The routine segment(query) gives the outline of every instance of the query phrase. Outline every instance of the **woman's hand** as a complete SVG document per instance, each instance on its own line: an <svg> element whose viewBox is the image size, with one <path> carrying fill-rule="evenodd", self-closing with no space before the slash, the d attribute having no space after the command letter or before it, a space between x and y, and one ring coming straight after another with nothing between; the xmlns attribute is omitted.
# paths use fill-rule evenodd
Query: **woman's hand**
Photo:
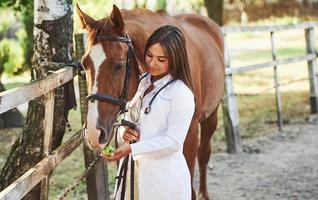
<svg viewBox="0 0 318 200"><path fill-rule="evenodd" d="M126 128L126 129L123 135L123 139L126 144L128 144L134 141L138 141L139 140L139 136L140 134L135 130L130 128Z"/></svg>
<svg viewBox="0 0 318 200"><path fill-rule="evenodd" d="M108 161L115 161L119 160L124 157L130 154L131 152L131 148L129 144L124 144L118 148L109 156L103 155L101 152L100 156L104 159Z"/></svg>

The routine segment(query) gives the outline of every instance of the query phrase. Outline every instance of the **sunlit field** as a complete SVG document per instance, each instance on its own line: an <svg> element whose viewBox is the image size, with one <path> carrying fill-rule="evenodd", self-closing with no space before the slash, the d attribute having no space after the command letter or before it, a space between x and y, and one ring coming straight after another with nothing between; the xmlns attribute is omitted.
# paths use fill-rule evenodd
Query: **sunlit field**
<svg viewBox="0 0 318 200"><path fill-rule="evenodd" d="M237 99L240 121L240 130L242 138L258 137L258 136L277 131L276 120L275 91L273 86L274 82L272 68L267 68L234 76L234 90L237 95ZM309 88L307 64L306 61L292 64L279 66L279 76L282 84L281 89L284 123L305 122L310 113L309 100ZM256 32L254 33L234 33L228 35L228 41L230 48L231 62L231 66L236 67L271 61L270 33ZM52 174L50 182L50 199L56 199L59 194L81 174L84 170L83 147L81 146L64 161L57 168ZM277 32L276 37L277 45L278 59L302 55L306 53L305 39L303 30L290 30ZM16 129L10 130L6 129L1 131L0 168L4 165L6 156L8 155L11 146L22 129ZM214 151L225 151L225 147L222 114L222 110L220 106L219 113L219 124L212 145ZM3 82L8 89L30 82L30 77L27 73L19 77L13 77L3 76ZM72 127L72 131L66 133L64 140L65 141L81 128L79 106L76 111L71 111L69 117L70 123ZM66 199L86 199L85 184L81 184L75 191L69 195ZM109 165L109 177L111 188L113 191L116 165L113 163ZM26 112L26 104L18 108L25 114ZM316 48L318 45L318 34L316 28Z"/></svg>

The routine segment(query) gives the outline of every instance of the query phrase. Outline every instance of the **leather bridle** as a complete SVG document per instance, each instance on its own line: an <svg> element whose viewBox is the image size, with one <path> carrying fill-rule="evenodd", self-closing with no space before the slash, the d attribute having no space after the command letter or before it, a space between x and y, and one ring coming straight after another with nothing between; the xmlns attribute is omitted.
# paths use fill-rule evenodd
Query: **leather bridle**
<svg viewBox="0 0 318 200"><path fill-rule="evenodd" d="M128 45L128 49L126 61L126 72L125 77L124 84L121 95L118 97L106 94L101 94L97 93L89 95L86 98L87 101L91 101L92 102L96 100L101 101L107 102L120 106L120 114L124 113L126 110L127 99L128 94L129 82L131 74L132 66L133 53L133 49L132 42L127 33L125 36L100 36L96 37L97 40L102 41L115 41L125 43Z"/></svg>
<svg viewBox="0 0 318 200"><path fill-rule="evenodd" d="M133 51L132 42L127 33L125 36L101 36L97 37L98 40L103 41L114 41L126 43L128 45L128 49L126 63L126 71L123 89L122 90L122 94L118 97L106 94L99 94L99 93L88 95L86 98L87 101L95 101L95 100L108 102L116 105L120 106L120 110L119 114L122 114L126 112L126 108L128 92L129 83L132 67ZM124 186L126 182L129 155L127 155L124 160L124 164L122 166L120 170L126 172L123 174L119 174L123 176L121 176L115 177L118 178L119 186L122 178ZM134 199L134 162L131 158L131 168L132 172L131 177L131 186L132 190L130 195L131 199L132 200ZM124 187L123 185L123 190L121 194L121 199L123 200L125 196L125 185ZM110 138L107 143L107 146L114 134L113 130ZM126 120L121 120L123 121L119 123L124 123L122 122ZM116 128L117 132L118 128Z"/></svg>
<svg viewBox="0 0 318 200"><path fill-rule="evenodd" d="M107 94L103 94L97 93L88 95L86 98L87 102L88 101L94 102L95 100L100 101L107 102L116 105L118 105L120 108L118 115L120 115L126 112L126 107L128 95L129 83L130 78L132 69L132 60L134 56L132 42L127 33L125 36L96 36L96 40L101 41L110 41L126 43L128 45L128 49L126 61L126 71L124 83L121 95L118 97L111 95ZM71 65L77 69L79 75L86 79L81 73L84 69L84 68L81 63L82 62L80 62ZM84 124L83 129L82 136L83 134L83 139L88 146L90 146L90 145L86 137L86 124ZM113 128L111 136L108 141L107 144L109 143L113 136L113 132L115 129ZM114 127L121 125L117 123L116 123L112 126Z"/></svg>

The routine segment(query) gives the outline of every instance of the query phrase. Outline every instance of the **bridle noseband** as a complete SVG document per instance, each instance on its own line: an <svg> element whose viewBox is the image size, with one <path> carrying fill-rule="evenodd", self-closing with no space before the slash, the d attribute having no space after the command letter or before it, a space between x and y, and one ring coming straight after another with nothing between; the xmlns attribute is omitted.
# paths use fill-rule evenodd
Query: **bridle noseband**
<svg viewBox="0 0 318 200"><path fill-rule="evenodd" d="M133 49L132 42L127 33L125 36L100 36L96 37L97 40L104 41L115 41L125 43L128 45L128 49L126 63L126 72L125 76L124 85L120 97L118 97L106 94L99 94L99 93L88 95L86 98L87 101L91 101L92 102L96 100L101 101L103 101L120 106L120 113L124 113L126 110L127 99L128 93L129 81L131 73L133 54Z"/></svg>

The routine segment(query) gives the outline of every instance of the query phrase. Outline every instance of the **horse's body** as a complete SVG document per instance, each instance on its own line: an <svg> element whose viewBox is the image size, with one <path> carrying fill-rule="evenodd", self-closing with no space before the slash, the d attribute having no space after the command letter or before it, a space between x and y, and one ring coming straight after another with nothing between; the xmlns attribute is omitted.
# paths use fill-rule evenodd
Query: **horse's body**
<svg viewBox="0 0 318 200"><path fill-rule="evenodd" d="M117 96L119 95L125 73L119 76L113 76L115 72L109 69L111 62L98 61L98 54L94 49L99 44L101 44L105 54L104 59L116 57L118 58L126 55L127 51L125 44L119 44L119 42L98 42L93 40L100 34L107 35L121 35L127 32L133 42L134 51L139 67L139 71L136 65L133 69L129 89L129 100L134 94L138 85L137 75L142 73L145 68L145 64L143 58L146 42L151 33L159 27L163 25L170 24L174 25L181 29L185 36L192 80L193 81L196 104L196 111L191 124L184 146L184 154L186 158L191 175L193 178L196 155L198 155L198 161L200 168L200 194L204 199L208 199L208 195L206 185L206 166L211 153L210 141L217 124L217 109L223 95L224 85L223 39L221 31L218 25L209 19L198 15L184 14L173 17L164 12L154 12L143 9L136 9L129 11L122 10L121 13L115 5L110 17L95 21L84 13L78 8L78 11L83 27L89 31L89 46L83 59L83 63L87 73L89 92L105 93ZM104 131L104 139L110 137L110 128L115 119L116 115L117 107L104 102L100 102L95 105L89 103L87 123L94 123L87 127L87 139L93 148L100 148L101 146L99 138ZM201 134L199 138L199 122L201 126ZM92 66L98 62L100 66ZM91 120L94 116L96 120Z"/></svg>

